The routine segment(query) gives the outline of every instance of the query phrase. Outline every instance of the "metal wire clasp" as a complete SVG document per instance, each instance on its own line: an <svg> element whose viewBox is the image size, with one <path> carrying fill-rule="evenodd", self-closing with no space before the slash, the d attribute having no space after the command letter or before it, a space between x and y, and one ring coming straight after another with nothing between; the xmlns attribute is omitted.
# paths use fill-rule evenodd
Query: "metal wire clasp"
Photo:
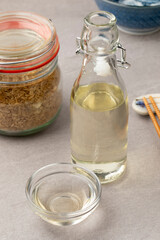
<svg viewBox="0 0 160 240"><path fill-rule="evenodd" d="M121 50L121 54L120 58L122 59L117 59L117 63L118 67L121 67L127 69L131 66L126 60L126 49L122 47L123 46L119 43L118 42L117 48ZM80 42L81 38L80 37L76 37L76 43L77 45L76 54L84 54L84 52L81 47Z"/></svg>
<svg viewBox="0 0 160 240"><path fill-rule="evenodd" d="M76 46L77 44L76 54L83 54L83 52L81 48L80 42L81 38L80 37L76 37Z"/></svg>
<svg viewBox="0 0 160 240"><path fill-rule="evenodd" d="M127 69L131 66L127 61L126 63L126 49L122 47L122 46L119 42L117 47L119 47L117 48L121 50L121 59L119 59L121 60L117 59L117 63L119 64L116 64L120 67Z"/></svg>

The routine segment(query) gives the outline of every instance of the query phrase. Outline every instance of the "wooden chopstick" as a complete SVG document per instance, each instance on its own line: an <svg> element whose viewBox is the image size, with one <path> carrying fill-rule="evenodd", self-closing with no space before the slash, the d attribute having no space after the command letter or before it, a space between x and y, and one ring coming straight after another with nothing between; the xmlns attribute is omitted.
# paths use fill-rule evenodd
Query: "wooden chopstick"
<svg viewBox="0 0 160 240"><path fill-rule="evenodd" d="M160 120L160 112L157 106L155 101L154 100L152 96L149 96L149 99L157 115L159 120Z"/></svg>
<svg viewBox="0 0 160 240"><path fill-rule="evenodd" d="M152 109L151 109L147 100L144 96L143 99L143 100L149 115L153 123L159 137L160 137L160 128L158 123L152 111ZM155 102L154 102L156 107L157 107Z"/></svg>

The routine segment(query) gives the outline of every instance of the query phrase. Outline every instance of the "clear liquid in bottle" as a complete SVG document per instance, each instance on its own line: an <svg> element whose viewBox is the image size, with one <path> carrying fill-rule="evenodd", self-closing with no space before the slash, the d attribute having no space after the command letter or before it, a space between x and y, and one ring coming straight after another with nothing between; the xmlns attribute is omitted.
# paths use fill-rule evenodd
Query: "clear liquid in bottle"
<svg viewBox="0 0 160 240"><path fill-rule="evenodd" d="M71 143L72 161L78 164L82 164L96 173L102 183L110 182L115 180L125 171L127 156L127 141L128 119L128 102L127 97L125 98L122 89L116 85L99 82L80 86L76 91L72 90L71 99Z"/></svg>

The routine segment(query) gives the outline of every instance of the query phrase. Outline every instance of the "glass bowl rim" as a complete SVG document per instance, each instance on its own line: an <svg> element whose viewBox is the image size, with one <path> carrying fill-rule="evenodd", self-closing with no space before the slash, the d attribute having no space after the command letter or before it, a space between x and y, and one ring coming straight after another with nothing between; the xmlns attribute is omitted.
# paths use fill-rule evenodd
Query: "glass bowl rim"
<svg viewBox="0 0 160 240"><path fill-rule="evenodd" d="M43 166L32 174L28 180L26 184L25 191L26 196L28 201L33 208L37 210L40 214L46 215L54 217L54 219L69 219L79 217L84 215L88 213L93 210L96 206L98 206L101 196L102 189L100 181L94 172L80 165L76 164L61 162L59 163L55 163ZM62 165L66 165L70 166L74 168L79 168L81 169L91 176L97 182L93 184L96 186L97 192L96 197L92 203L87 206L87 207L74 212L64 213L54 213L43 209L39 207L34 203L30 197L29 191L29 187L31 187L31 183L35 176L40 172L48 168L57 166L57 165L61 166ZM66 173L66 171L62 171L61 173ZM45 177L45 176L46 175L42 176ZM68 171L67 173L69 173Z"/></svg>

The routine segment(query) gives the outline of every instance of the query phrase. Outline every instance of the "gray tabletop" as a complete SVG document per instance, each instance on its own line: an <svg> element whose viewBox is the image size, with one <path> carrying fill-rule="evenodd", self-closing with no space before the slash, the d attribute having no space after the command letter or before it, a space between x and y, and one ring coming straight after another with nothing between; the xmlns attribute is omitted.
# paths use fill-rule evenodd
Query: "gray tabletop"
<svg viewBox="0 0 160 240"><path fill-rule="evenodd" d="M36 170L44 165L56 162L70 162L69 101L71 89L74 81L78 75L82 61L81 57L75 56L75 38L80 35L84 17L90 12L98 9L93 0L48 0L44 1L40 0L6 0L1 2L1 11L16 10L20 10L33 11L52 19L57 29L58 34L61 46L59 57L59 61L63 77L63 94L64 98L62 111L54 124L44 131L38 134L32 136L21 138L16 138L0 136L0 167L1 171L0 178L0 238L3 240L38 240L43 239L48 240L52 239L57 240L86 240L90 239L95 240L143 240L160 240L160 156L159 139L155 130L149 117L142 117L138 115L132 110L131 105L133 99L138 96L149 93L158 93L160 89L160 32L146 36L131 36L120 32L121 43L127 48L128 61L133 65L129 70L120 70L125 82L128 91L130 108L129 129L128 164L127 171L123 178L115 183L109 184L103 186L102 197L100 205L94 213L83 222L77 225L68 227L59 227L53 226L44 222L29 209L24 192L25 184L29 176Z"/></svg>

